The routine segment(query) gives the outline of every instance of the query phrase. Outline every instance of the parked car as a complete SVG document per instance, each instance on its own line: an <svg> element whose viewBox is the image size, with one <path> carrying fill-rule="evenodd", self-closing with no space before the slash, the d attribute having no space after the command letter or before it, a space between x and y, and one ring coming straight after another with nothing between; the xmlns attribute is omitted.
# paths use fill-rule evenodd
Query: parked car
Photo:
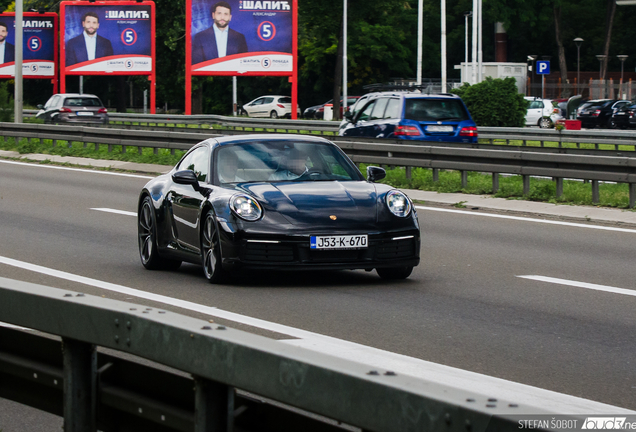
<svg viewBox="0 0 636 432"><path fill-rule="evenodd" d="M36 114L36 118L42 119L46 123L86 123L109 124L109 119L108 112L101 101L97 96L90 94L86 94L65 93L63 94L55 94L47 101L45 105L36 105L40 111Z"/></svg>
<svg viewBox="0 0 636 432"><path fill-rule="evenodd" d="M615 110L612 116L612 126L616 128L625 129L632 128L636 128L636 104L632 104L630 105L624 105L619 108Z"/></svg>
<svg viewBox="0 0 636 432"><path fill-rule="evenodd" d="M266 95L255 99L252 101L242 106L242 115L247 115L251 117L290 118L292 110L291 107L291 97L287 96L273 95ZM298 107L297 112L300 116L300 110Z"/></svg>
<svg viewBox="0 0 636 432"><path fill-rule="evenodd" d="M320 137L272 134L210 138L194 146L171 171L148 182L141 191L138 203L138 243L141 262L148 269L177 269L183 261L202 265L205 277L212 283L224 281L234 270L277 270L376 269L379 276L386 279L405 279L419 263L420 229L412 202L405 194L386 184L374 183L387 175L381 167L368 167L366 180L356 166L338 146Z"/></svg>
<svg viewBox="0 0 636 432"><path fill-rule="evenodd" d="M604 128L610 128L614 127L612 120L612 116L614 112L624 106L633 104L628 100L601 99L599 100L592 100L580 106L577 112L577 119L581 121L582 127L587 128L599 127Z"/></svg>
<svg viewBox="0 0 636 432"><path fill-rule="evenodd" d="M525 119L526 126L538 126L541 128L549 128L554 127L558 120L565 118L562 110L556 103L549 99L545 99L533 97L524 97L529 102Z"/></svg>
<svg viewBox="0 0 636 432"><path fill-rule="evenodd" d="M424 94L417 92L401 92L377 92L366 98L363 105L356 104L351 111L345 115L346 120L342 122L339 131L340 136L359 136L413 140L477 143L478 134L477 127L461 98L452 94Z"/></svg>
<svg viewBox="0 0 636 432"><path fill-rule="evenodd" d="M333 99L330 100L322 104L313 106L306 109L303 113L303 118L308 119L324 119L324 107L329 104L333 104ZM347 109L351 106L356 103L360 96L347 96ZM340 117L343 117L344 112L344 108L342 103L343 99L341 97L340 102Z"/></svg>

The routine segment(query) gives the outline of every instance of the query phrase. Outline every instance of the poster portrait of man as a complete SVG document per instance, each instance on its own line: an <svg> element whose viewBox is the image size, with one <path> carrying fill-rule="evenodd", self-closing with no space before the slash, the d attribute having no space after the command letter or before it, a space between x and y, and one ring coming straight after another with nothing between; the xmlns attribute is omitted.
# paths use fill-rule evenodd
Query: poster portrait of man
<svg viewBox="0 0 636 432"><path fill-rule="evenodd" d="M14 45L8 42L7 37L9 33L9 29L6 23L0 21L0 64L8 63L15 61L15 49Z"/></svg>
<svg viewBox="0 0 636 432"><path fill-rule="evenodd" d="M83 32L79 35L69 40L66 45L66 65L69 66L74 64L109 56L113 56L113 48L110 40L97 34L99 27L99 18L96 12L91 11L86 13L82 16L82 22Z"/></svg>
<svg viewBox="0 0 636 432"><path fill-rule="evenodd" d="M245 36L241 33L229 27L232 19L232 9L229 3L225 1L219 1L212 5L210 12L213 22L212 26L194 35L192 47L192 63L195 64L231 55L249 52Z"/></svg>

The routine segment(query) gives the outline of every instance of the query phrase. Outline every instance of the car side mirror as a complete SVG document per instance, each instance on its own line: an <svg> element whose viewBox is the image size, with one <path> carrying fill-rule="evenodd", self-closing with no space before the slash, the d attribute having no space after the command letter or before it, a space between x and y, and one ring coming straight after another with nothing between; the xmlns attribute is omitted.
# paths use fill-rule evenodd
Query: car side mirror
<svg viewBox="0 0 636 432"><path fill-rule="evenodd" d="M38 104L36 107L39 109L44 109L44 106L42 104Z"/></svg>
<svg viewBox="0 0 636 432"><path fill-rule="evenodd" d="M194 190L198 192L207 197L211 193L211 189L206 188L201 186L197 177L193 170L182 170L176 172L172 174L172 179L175 183L184 185L188 185L192 186Z"/></svg>
<svg viewBox="0 0 636 432"><path fill-rule="evenodd" d="M384 179L386 176L386 172L384 168L373 166L368 166L367 169L367 180L371 182L375 182Z"/></svg>

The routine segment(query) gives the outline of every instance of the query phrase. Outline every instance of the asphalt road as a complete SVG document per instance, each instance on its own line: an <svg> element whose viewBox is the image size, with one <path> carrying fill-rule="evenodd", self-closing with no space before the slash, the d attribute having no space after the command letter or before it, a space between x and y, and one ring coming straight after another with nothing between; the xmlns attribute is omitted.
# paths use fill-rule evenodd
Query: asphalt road
<svg viewBox="0 0 636 432"><path fill-rule="evenodd" d="M454 213L418 208L422 231L422 262L407 281L389 283L378 278L375 272L267 273L243 273L229 285L210 286L197 266L185 265L177 272L152 272L144 269L138 259L135 216L93 209L103 208L135 213L138 193L149 177L112 175L104 173L0 163L0 257L15 260L207 306L411 357L625 408L636 410L636 342L636 304L633 263L635 231L611 231L562 225L539 224L521 220L476 217L473 213ZM206 315L34 271L28 268L0 263L0 276L155 306L207 319ZM27 416L11 402L0 400L0 431L36 430L20 426ZM278 339L294 339L288 333L214 317L216 321ZM628 290L614 292L518 277L540 276ZM59 430L60 423L52 422L40 430Z"/></svg>

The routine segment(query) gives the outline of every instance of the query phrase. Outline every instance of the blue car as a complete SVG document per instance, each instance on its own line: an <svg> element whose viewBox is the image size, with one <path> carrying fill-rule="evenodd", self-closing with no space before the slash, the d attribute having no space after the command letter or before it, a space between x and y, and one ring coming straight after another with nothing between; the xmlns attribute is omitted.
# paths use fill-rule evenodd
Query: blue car
<svg viewBox="0 0 636 432"><path fill-rule="evenodd" d="M477 127L461 98L452 94L436 94L428 95L411 92L380 92L365 99L365 104L356 106L351 112L346 114L346 120L340 125L339 136L352 136L425 141L477 143L478 135Z"/></svg>
<svg viewBox="0 0 636 432"><path fill-rule="evenodd" d="M393 187L375 182L387 174L381 167L368 167L366 179L339 147L323 138L291 135L248 135L236 137L210 138L194 146L171 171L150 181L141 192L138 205L138 243L141 262L148 269L177 269L182 261L201 264L206 278L212 283L226 281L234 273L243 269L278 270L375 269L382 279L406 279L420 260L420 229L413 204L406 195Z"/></svg>

